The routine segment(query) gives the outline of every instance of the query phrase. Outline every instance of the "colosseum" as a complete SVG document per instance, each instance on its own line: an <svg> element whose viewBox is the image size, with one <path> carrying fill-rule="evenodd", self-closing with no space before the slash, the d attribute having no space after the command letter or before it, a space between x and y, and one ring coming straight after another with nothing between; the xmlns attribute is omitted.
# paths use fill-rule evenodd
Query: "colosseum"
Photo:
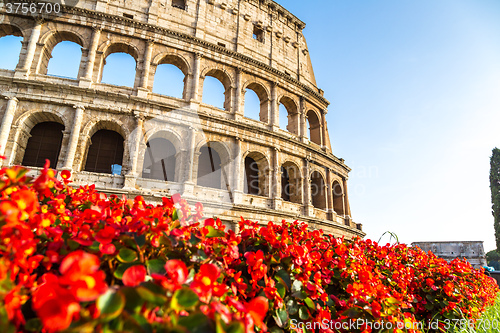
<svg viewBox="0 0 500 333"><path fill-rule="evenodd" d="M50 13L10 8L9 1L0 2L0 38L16 37L21 43L17 66L0 70L0 155L5 155L4 165L26 165L35 174L48 158L56 170L71 169L75 185L92 183L104 193L142 195L150 202L159 202L161 197L179 193L191 203L202 201L207 216L217 216L234 229L241 217L265 223L269 221L298 220L337 236L364 236L361 225L352 220L347 191L348 167L342 159L333 155L325 118L329 104L316 84L306 41L302 32L306 25L278 3L268 0L73 0L54 5ZM60 42L77 43L80 50L78 75L74 78L51 75L48 69L55 49ZM135 82L128 87L104 83L102 79L109 57L116 53L126 53L135 59ZM182 96L174 97L152 91L162 65L172 65L182 71ZM223 104L220 108L203 102L204 84L207 78L219 80L223 87ZM258 95L260 107L257 120L246 115L245 97L249 92ZM279 126L280 109L287 122L286 129Z"/></svg>

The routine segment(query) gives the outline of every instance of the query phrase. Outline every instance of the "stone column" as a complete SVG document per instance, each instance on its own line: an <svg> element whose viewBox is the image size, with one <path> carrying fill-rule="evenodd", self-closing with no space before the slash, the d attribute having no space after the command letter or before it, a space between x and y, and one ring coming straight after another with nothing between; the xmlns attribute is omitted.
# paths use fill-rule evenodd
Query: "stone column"
<svg viewBox="0 0 500 333"><path fill-rule="evenodd" d="M201 68L201 60L202 56L199 52L195 54L194 62L193 71L192 90L191 103L200 103L199 96Z"/></svg>
<svg viewBox="0 0 500 333"><path fill-rule="evenodd" d="M82 105L77 105L73 107L76 111L75 112L73 124L70 135L66 157L63 168L68 170L72 170L80 136L80 132L83 118L83 114L85 109Z"/></svg>
<svg viewBox="0 0 500 333"><path fill-rule="evenodd" d="M272 185L272 194L274 209L281 210L282 208L282 186L281 182L282 180L281 173L281 169L279 163L279 157L280 149L276 147L273 150L273 159L272 180L273 178Z"/></svg>
<svg viewBox="0 0 500 333"><path fill-rule="evenodd" d="M148 84L150 72L152 56L153 51L154 43L152 40L148 40L147 43L143 62L144 60L142 75L140 85L137 92L138 97L148 98L147 97L149 92L148 88Z"/></svg>
<svg viewBox="0 0 500 333"><path fill-rule="evenodd" d="M25 77L29 76L34 57L36 50L37 45L40 35L43 22L42 20L36 20L35 25L31 31L31 34L28 43L25 57L23 62L19 69L16 72L15 77Z"/></svg>
<svg viewBox="0 0 500 333"><path fill-rule="evenodd" d="M187 146L186 149L186 156L187 158L185 162L184 176L183 187L183 196L188 197L192 197L194 194L194 190L195 182L194 178L195 158L196 141L197 131L195 127L189 126L189 137L186 141Z"/></svg>
<svg viewBox="0 0 500 333"><path fill-rule="evenodd" d="M277 102L277 89L278 85L276 81L272 83L271 94L271 102L270 100L271 106L270 112L271 114L270 125L270 129L274 131L278 129L279 127L279 108Z"/></svg>
<svg viewBox="0 0 500 333"><path fill-rule="evenodd" d="M17 107L19 100L15 97L4 97L8 100L6 109L0 127L0 155L4 155L9 135L13 120Z"/></svg>
<svg viewBox="0 0 500 333"><path fill-rule="evenodd" d="M328 168L326 171L327 171L327 183L325 187L327 192L326 194L327 202L327 217L329 220L333 220L334 215L333 196L332 180L332 176L333 170Z"/></svg>
<svg viewBox="0 0 500 333"><path fill-rule="evenodd" d="M310 171L310 162L309 158L305 158L307 159L304 159L304 168L305 172L303 184L304 188L303 187L304 199L304 215L307 216L311 216L313 207L312 204L311 184Z"/></svg>
<svg viewBox="0 0 500 333"><path fill-rule="evenodd" d="M233 192L234 203L241 203L243 191L242 186L243 182L242 163L242 155L241 148L243 140L241 137L235 137L234 154L234 159L233 180L233 184L234 194Z"/></svg>
<svg viewBox="0 0 500 333"><path fill-rule="evenodd" d="M143 127L145 116L139 112L134 111L133 114L136 120L136 127L131 138L130 147L130 160L131 158L130 168L129 172L125 176L124 189L133 190L135 189L136 182L138 175L137 168L139 151L140 147L140 141L142 137L143 133Z"/></svg>
<svg viewBox="0 0 500 333"><path fill-rule="evenodd" d="M300 97L300 104L299 108L300 120L300 131L299 136L301 141L303 142L307 142L307 123L306 106L305 99L304 97Z"/></svg>
<svg viewBox="0 0 500 333"><path fill-rule="evenodd" d="M79 85L82 87L91 87L94 66L99 42L101 34L101 29L97 28L93 28L92 38L88 53L84 77L80 78Z"/></svg>
<svg viewBox="0 0 500 333"><path fill-rule="evenodd" d="M344 208L344 212L345 216L350 218L351 214L348 196L347 184L347 180L345 177L343 180L343 192Z"/></svg>
<svg viewBox="0 0 500 333"><path fill-rule="evenodd" d="M234 115L234 119L237 120L244 116L244 109L241 104L242 104L242 97L244 96L242 93L242 69L237 67L236 72L236 90L235 94Z"/></svg>
<svg viewBox="0 0 500 333"><path fill-rule="evenodd" d="M323 149L326 149L327 145L327 132L326 119L326 115L328 111L327 109L324 109L322 113L321 125L322 127L321 126L322 145Z"/></svg>

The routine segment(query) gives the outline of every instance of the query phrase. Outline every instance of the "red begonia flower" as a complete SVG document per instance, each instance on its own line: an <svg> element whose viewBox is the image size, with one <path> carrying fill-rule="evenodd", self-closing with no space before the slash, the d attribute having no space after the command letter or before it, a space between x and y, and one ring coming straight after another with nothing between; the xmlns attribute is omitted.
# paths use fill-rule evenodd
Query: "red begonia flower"
<svg viewBox="0 0 500 333"><path fill-rule="evenodd" d="M126 270L125 271L122 277L122 281L125 286L134 287L145 281L146 275L146 269L144 266L140 265L136 265L131 267L130 267Z"/></svg>

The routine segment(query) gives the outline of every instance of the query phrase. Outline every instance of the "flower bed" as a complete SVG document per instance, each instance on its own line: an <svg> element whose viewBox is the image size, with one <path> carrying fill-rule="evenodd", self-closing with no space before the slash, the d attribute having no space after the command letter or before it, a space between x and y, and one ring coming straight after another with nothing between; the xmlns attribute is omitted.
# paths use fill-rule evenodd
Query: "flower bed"
<svg viewBox="0 0 500 333"><path fill-rule="evenodd" d="M147 205L141 196L132 199L99 193L91 186L76 188L69 186L70 172L61 171L62 183L56 179L54 171L46 166L37 180L28 179L24 167L14 167L0 170L0 326L3 332L206 332L302 331L303 327L322 332L369 332L391 327L391 331L416 332L427 329L444 331L446 322L458 318L475 321L487 305L494 303L498 288L495 282L465 261L455 260L449 264L429 253L401 244L382 246L369 240L345 240L307 229L307 225L298 222L262 225L241 220L238 233L226 229L219 220L202 218L202 206L198 203L194 212L177 194L157 206Z"/></svg>

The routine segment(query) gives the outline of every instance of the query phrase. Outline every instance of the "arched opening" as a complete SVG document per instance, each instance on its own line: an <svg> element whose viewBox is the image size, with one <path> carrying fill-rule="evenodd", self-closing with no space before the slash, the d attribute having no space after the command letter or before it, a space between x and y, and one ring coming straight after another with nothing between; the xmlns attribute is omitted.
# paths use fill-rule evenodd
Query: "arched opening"
<svg viewBox="0 0 500 333"><path fill-rule="evenodd" d="M100 173L120 174L123 162L124 144L124 138L119 133L109 130L103 129L98 131L92 136L90 146L88 149L85 171Z"/></svg>
<svg viewBox="0 0 500 333"><path fill-rule="evenodd" d="M181 99L184 98L184 84L185 76L181 69L175 65L171 64L164 63L157 66L156 71L154 78L153 91L155 93L173 97Z"/></svg>
<svg viewBox="0 0 500 333"><path fill-rule="evenodd" d="M138 55L135 49L129 45L119 43L109 46L105 53L103 65L101 82L120 86L135 87L135 81Z"/></svg>
<svg viewBox="0 0 500 333"><path fill-rule="evenodd" d="M314 207L319 209L326 210L327 208L326 199L325 182L323 176L318 171L314 171L311 176L311 187L312 203Z"/></svg>
<svg viewBox="0 0 500 333"><path fill-rule="evenodd" d="M254 195L261 195L261 189L259 176L260 172L259 167L256 161L248 155L245 159L245 176L244 189L244 193Z"/></svg>
<svg viewBox="0 0 500 333"><path fill-rule="evenodd" d="M207 76L204 80L203 87L203 93L202 102L216 107L224 110L225 102L225 90L224 86L220 80L216 78L211 76Z"/></svg>
<svg viewBox="0 0 500 333"><path fill-rule="evenodd" d="M81 60L82 53L81 46L75 42L69 41L62 41L55 46L52 51L52 57L49 61L47 71L48 75L58 76L72 78L78 78Z"/></svg>
<svg viewBox="0 0 500 333"><path fill-rule="evenodd" d="M142 178L162 180L165 181L175 181L176 155L176 151L174 145L169 140L162 138L154 138L147 142L142 172Z"/></svg>
<svg viewBox="0 0 500 333"><path fill-rule="evenodd" d="M267 123L269 120L268 94L262 85L254 82L249 84L245 90L245 100L244 113L245 117L252 119L261 121Z"/></svg>
<svg viewBox="0 0 500 333"><path fill-rule="evenodd" d="M63 137L64 125L56 122L43 122L34 126L30 132L30 136L27 143L23 159L21 164L25 166L36 167L43 167L47 159L50 161L50 166L54 169L57 165Z"/></svg>
<svg viewBox="0 0 500 333"><path fill-rule="evenodd" d="M302 200L301 195L301 180L299 170L295 164L291 162L287 162L282 165L281 170L281 196L283 200L295 203L301 203Z"/></svg>
<svg viewBox="0 0 500 333"><path fill-rule="evenodd" d="M262 153L252 152L245 157L244 164L245 169L244 174L244 193L254 195L264 196L268 196L268 173L269 169L267 161L265 157Z"/></svg>
<svg viewBox="0 0 500 333"><path fill-rule="evenodd" d="M198 163L198 169L197 184L201 186L219 189L223 188L222 187L222 165L220 156L216 150L210 146L210 143L208 143L200 148L200 153Z"/></svg>
<svg viewBox="0 0 500 333"><path fill-rule="evenodd" d="M260 121L260 104L261 104L258 96L254 91L250 89L246 89L245 94L244 113L245 117L255 120Z"/></svg>
<svg viewBox="0 0 500 333"><path fill-rule="evenodd" d="M342 216L345 214L344 211L344 195L342 187L338 181L334 181L332 188L333 206L333 208L337 215Z"/></svg>
<svg viewBox="0 0 500 333"><path fill-rule="evenodd" d="M181 10L186 10L186 0L172 0L172 6L176 8L183 9Z"/></svg>
<svg viewBox="0 0 500 333"><path fill-rule="evenodd" d="M286 130L298 136L299 130L299 118L298 109L296 103L290 98L286 96L281 98L279 106L279 125L281 129Z"/></svg>
<svg viewBox="0 0 500 333"><path fill-rule="evenodd" d="M309 137L308 135L309 140L316 144L321 145L321 125L319 119L317 115L313 110L309 110L307 113L307 118L309 130Z"/></svg>
<svg viewBox="0 0 500 333"><path fill-rule="evenodd" d="M10 70L15 70L19 61L20 54L22 46L23 37L21 31L17 27L9 25L5 25L1 24L0 27L0 50L3 50L0 53L0 68Z"/></svg>

